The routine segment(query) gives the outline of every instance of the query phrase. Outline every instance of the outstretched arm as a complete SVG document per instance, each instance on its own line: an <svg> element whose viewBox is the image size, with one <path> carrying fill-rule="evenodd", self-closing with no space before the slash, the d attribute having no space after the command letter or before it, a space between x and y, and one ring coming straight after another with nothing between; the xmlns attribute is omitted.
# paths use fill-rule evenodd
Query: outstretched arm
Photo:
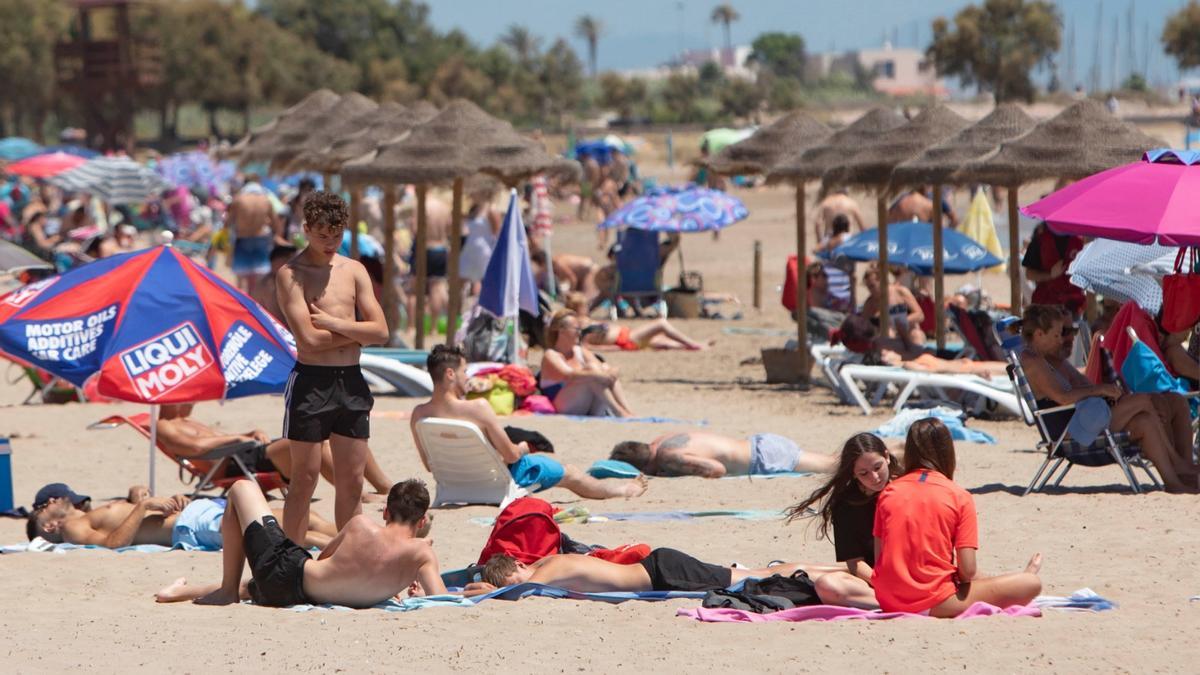
<svg viewBox="0 0 1200 675"><path fill-rule="evenodd" d="M419 435L416 430L416 424L423 418L415 414L410 415L410 430L421 461L423 466L427 472L431 472L430 466L426 452L422 445Z"/></svg>
<svg viewBox="0 0 1200 675"><path fill-rule="evenodd" d="M338 335L343 336L360 345L384 344L388 341L389 333L383 311L375 297L368 273L362 265L356 261L349 261L345 264L350 266L353 274L356 292L356 308L361 320L334 317L315 307L310 307L312 324L317 328L326 330Z"/></svg>
<svg viewBox="0 0 1200 675"><path fill-rule="evenodd" d="M327 351L352 344L356 341L345 335L319 328L314 325L304 293L303 288L295 278L293 270L285 265L276 273L276 288L277 300L298 345L303 351L314 352Z"/></svg>

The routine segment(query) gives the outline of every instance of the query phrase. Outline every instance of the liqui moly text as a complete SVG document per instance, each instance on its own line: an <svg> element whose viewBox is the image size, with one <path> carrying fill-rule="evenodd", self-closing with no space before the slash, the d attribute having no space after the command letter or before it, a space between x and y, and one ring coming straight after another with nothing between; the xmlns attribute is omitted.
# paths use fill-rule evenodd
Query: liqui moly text
<svg viewBox="0 0 1200 675"><path fill-rule="evenodd" d="M198 375L213 364L212 355L202 342L194 326L187 322L161 335L121 353L120 359L138 393L146 400L156 400Z"/></svg>

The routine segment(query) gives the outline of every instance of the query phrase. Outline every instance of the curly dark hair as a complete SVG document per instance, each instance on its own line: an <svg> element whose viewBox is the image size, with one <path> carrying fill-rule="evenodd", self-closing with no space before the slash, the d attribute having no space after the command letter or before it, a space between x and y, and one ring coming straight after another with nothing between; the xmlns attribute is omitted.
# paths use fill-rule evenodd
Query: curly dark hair
<svg viewBox="0 0 1200 675"><path fill-rule="evenodd" d="M313 228L345 229L349 220L349 214L347 205L343 199L335 193L324 191L318 191L309 195L304 203L303 212L306 227Z"/></svg>

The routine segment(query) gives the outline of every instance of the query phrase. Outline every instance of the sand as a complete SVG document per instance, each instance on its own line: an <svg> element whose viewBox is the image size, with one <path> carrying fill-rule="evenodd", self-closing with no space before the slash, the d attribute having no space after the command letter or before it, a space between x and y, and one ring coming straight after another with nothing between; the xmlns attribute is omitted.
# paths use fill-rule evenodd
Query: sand
<svg viewBox="0 0 1200 675"><path fill-rule="evenodd" d="M984 574L1018 570L1035 551L1045 555L1044 590L1061 596L1086 586L1121 604L1118 610L1100 614L1050 613L1039 619L990 618L964 622L924 620L835 624L707 625L676 617L675 610L697 602L606 604L540 599L394 614L375 611L301 613L248 606L212 608L154 604L152 593L181 575L198 582L218 579L220 556L211 552L20 554L0 556L0 631L9 636L0 650L5 672L41 672L81 666L100 672L333 671L674 672L691 669L757 672L868 670L888 672L1017 672L1036 667L1056 672L1194 671L1200 604L1187 601L1199 591L1194 556L1200 500L1160 493L1132 496L1115 468L1073 470L1062 489L1045 495L1018 496L1042 460L1032 449L1037 434L1017 420L969 424L997 436L997 445L958 444L958 481L974 492L980 520L980 567ZM767 431L791 436L811 452L835 452L850 434L876 428L889 417L883 408L868 417L838 403L825 388L804 392L765 383L761 365L739 365L786 338L724 334L724 327L793 328L778 301L785 257L793 247L791 196L785 189L739 191L754 215L713 239L708 235L688 235L683 243L689 269L701 270L708 290L734 292L744 301L742 321L680 321L686 333L718 344L705 353L613 353L636 413L705 422L710 430L736 435ZM109 414L144 411L137 405L19 406L26 384L0 385L0 433L12 437L16 494L24 504L44 482L63 481L98 500L122 497L129 485L146 481L147 444L131 430L88 431L86 425ZM710 518L680 523L600 523L564 526L579 541L610 545L638 542L680 548L708 561L759 566L775 559L832 562L833 546L804 524ZM647 495L635 500L586 501L558 489L541 495L561 506L584 505L593 512L785 508L818 486L818 478L761 480L652 479ZM676 426L526 417L518 423L549 435L563 460L585 467L623 439L649 439ZM420 466L404 417L417 400L379 397L373 419L373 449L390 478L429 477ZM489 530L469 520L495 513L491 506L438 510L433 535L438 556L447 570L474 562ZM260 397L227 404L202 403L195 416L232 431L279 428L282 403L279 397ZM556 232L555 249L599 256L591 227L565 224ZM753 241L764 242L764 308L750 307ZM161 495L184 490L171 463L159 461L156 477ZM24 541L23 522L0 518L0 545ZM332 489L322 483L314 510L332 516ZM1006 300L1006 279L987 276L986 286ZM382 508L370 504L365 511L377 517ZM948 280L951 290L971 277Z"/></svg>

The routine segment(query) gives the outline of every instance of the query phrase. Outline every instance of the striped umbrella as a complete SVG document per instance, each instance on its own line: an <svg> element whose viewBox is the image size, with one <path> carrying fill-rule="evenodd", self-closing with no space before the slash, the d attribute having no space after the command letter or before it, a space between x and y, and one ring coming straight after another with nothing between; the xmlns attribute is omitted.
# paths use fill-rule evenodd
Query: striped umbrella
<svg viewBox="0 0 1200 675"><path fill-rule="evenodd" d="M150 169L126 157L94 157L78 167L48 179L52 184L64 190L76 192L87 192L112 205L143 203L147 198L173 186L168 181Z"/></svg>
<svg viewBox="0 0 1200 675"><path fill-rule="evenodd" d="M1106 239L1096 239L1085 246L1076 256L1068 269L1071 283L1079 288L1122 302L1133 301L1147 313L1156 314L1160 311L1163 297L1161 279L1164 275L1173 273L1175 259L1179 248L1152 244L1142 245Z"/></svg>

